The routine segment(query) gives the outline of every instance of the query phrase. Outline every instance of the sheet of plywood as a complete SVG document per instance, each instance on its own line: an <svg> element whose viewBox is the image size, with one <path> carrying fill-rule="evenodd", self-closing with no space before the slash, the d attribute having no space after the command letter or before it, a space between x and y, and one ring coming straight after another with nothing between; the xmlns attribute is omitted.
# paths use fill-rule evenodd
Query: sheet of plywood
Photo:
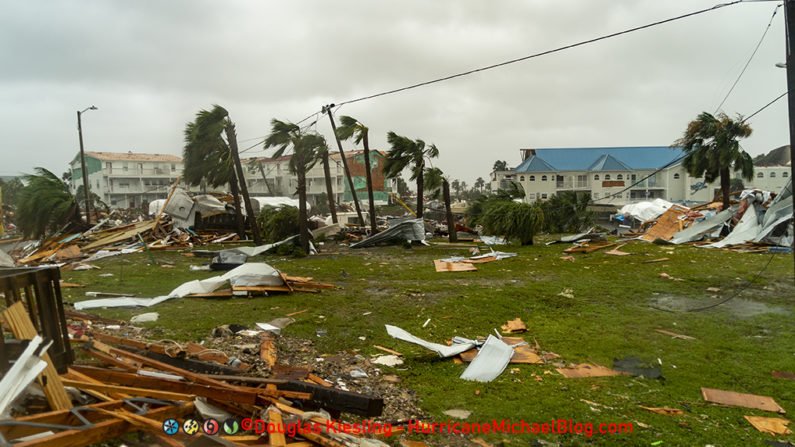
<svg viewBox="0 0 795 447"><path fill-rule="evenodd" d="M670 240L674 234L682 230L683 228L680 217L684 216L689 209L678 205L673 205L656 219L656 223L647 231L640 238L651 242L657 239Z"/></svg>
<svg viewBox="0 0 795 447"><path fill-rule="evenodd" d="M475 271L478 269L474 266L469 264L457 262L448 262L440 260L434 260L436 272L454 272Z"/></svg>
<svg viewBox="0 0 795 447"><path fill-rule="evenodd" d="M787 427L791 421L782 418L778 418L757 416L750 416L746 415L745 418L759 431L773 435L787 435L792 433L790 429Z"/></svg>
<svg viewBox="0 0 795 447"><path fill-rule="evenodd" d="M782 413L786 412L781 406L777 404L773 398L766 396L762 396L731 391L713 389L702 387L701 389L704 400L716 403L733 406L737 406L775 412Z"/></svg>

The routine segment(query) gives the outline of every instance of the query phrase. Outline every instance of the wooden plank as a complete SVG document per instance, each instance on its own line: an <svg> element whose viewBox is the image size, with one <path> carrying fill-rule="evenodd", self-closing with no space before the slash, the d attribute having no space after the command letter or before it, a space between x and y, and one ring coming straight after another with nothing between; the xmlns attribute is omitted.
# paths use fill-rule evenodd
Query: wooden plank
<svg viewBox="0 0 795 447"><path fill-rule="evenodd" d="M147 365L165 372L176 374L191 380L195 382L224 388L237 389L235 386L209 378L205 375L194 373L148 357L123 350L118 348L110 348L111 354L124 358L135 361L143 365Z"/></svg>
<svg viewBox="0 0 795 447"><path fill-rule="evenodd" d="M332 383L312 373L309 373L307 377L308 379L312 381L312 382L325 387L332 387L333 385Z"/></svg>
<svg viewBox="0 0 795 447"><path fill-rule="evenodd" d="M674 234L681 230L679 217L684 216L689 209L678 205L673 205L656 219L656 223L649 228L640 238L651 242L657 239L670 240Z"/></svg>
<svg viewBox="0 0 795 447"><path fill-rule="evenodd" d="M44 392L50 407L54 410L68 409L72 407L71 401L52 362L48 353L44 353L41 357L47 364L44 370L39 375L37 379ZM21 301L17 301L2 313L3 318L13 333L15 338L19 340L30 340L38 335L34 325L30 318Z"/></svg>
<svg viewBox="0 0 795 447"><path fill-rule="evenodd" d="M476 267L470 264L463 263L457 262L448 262L436 259L438 260L434 260L434 264L436 272L460 272L475 271L478 269Z"/></svg>
<svg viewBox="0 0 795 447"><path fill-rule="evenodd" d="M64 379L63 382L65 386L72 386L79 389L113 393L122 393L135 396L167 400L182 401L192 401L195 396L167 391L162 391L154 389L140 388L112 385L100 384L89 382L68 379Z"/></svg>
<svg viewBox="0 0 795 447"><path fill-rule="evenodd" d="M70 410L62 410L52 411L17 417L13 420L21 422L31 422L43 424L72 425L81 425L82 421L78 420ZM36 434L48 430L43 427L35 427L20 425L0 425L0 432L7 440L12 440ZM121 399L93 404L85 405L81 408L90 409L96 409L100 408L111 409L119 408L125 405ZM81 413L83 417L92 422L104 419L99 413L92 411L85 411Z"/></svg>
<svg viewBox="0 0 795 447"><path fill-rule="evenodd" d="M83 430L67 430L48 436L14 444L15 447L81 447L117 437L128 432L135 430L135 426L122 419L114 418L95 423L93 427ZM176 418L185 416L194 412L194 404L190 402L179 406L168 406L149 411L145 416L160 421L170 418Z"/></svg>
<svg viewBox="0 0 795 447"><path fill-rule="evenodd" d="M86 393L91 395L100 400L105 401L110 401L132 397L126 394L109 392L107 395L93 390L85 390ZM70 367L66 375L62 375L63 378L98 384L102 384L102 382L81 373Z"/></svg>
<svg viewBox="0 0 795 447"><path fill-rule="evenodd" d="M766 396L762 396L750 394L701 387L703 398L707 401L726 405L743 407L757 409L774 412L783 413L787 412L781 406L777 404L773 398Z"/></svg>
<svg viewBox="0 0 795 447"><path fill-rule="evenodd" d="M284 433L279 432L279 430L274 430L269 433L269 442L272 446L277 447L286 447L286 439ZM282 417L281 413L277 410L271 408L268 411L268 420L269 424L272 423L278 428L282 424Z"/></svg>
<svg viewBox="0 0 795 447"><path fill-rule="evenodd" d="M191 438L184 433L178 432L172 436L168 436L163 433L162 423L127 411L122 409L116 410L110 410L100 409L98 411L111 417L121 419L142 430L153 434L159 441L159 445L174 447L182 447L184 444L176 439L181 439L186 441Z"/></svg>
<svg viewBox="0 0 795 447"><path fill-rule="evenodd" d="M398 356L402 356L403 354L397 351L378 345L373 345L374 347L375 348L388 353Z"/></svg>
<svg viewBox="0 0 795 447"><path fill-rule="evenodd" d="M571 368L558 368L555 370L567 378L605 377L610 376L629 375L629 372L621 372L598 365L583 363Z"/></svg>
<svg viewBox="0 0 795 447"><path fill-rule="evenodd" d="M82 247L83 251L87 251L124 241L137 236L136 235L150 225L152 221L148 220L134 225L131 229L124 231L112 234L108 236L92 242Z"/></svg>
<svg viewBox="0 0 795 447"><path fill-rule="evenodd" d="M672 337L681 339L686 340L695 340L695 338L690 336L674 333L666 330L660 329L653 329L657 332L663 334L668 335Z"/></svg>
<svg viewBox="0 0 795 447"><path fill-rule="evenodd" d="M277 359L277 352L278 350L272 334L266 331L262 333L261 338L260 357L267 368L272 369L276 365Z"/></svg>

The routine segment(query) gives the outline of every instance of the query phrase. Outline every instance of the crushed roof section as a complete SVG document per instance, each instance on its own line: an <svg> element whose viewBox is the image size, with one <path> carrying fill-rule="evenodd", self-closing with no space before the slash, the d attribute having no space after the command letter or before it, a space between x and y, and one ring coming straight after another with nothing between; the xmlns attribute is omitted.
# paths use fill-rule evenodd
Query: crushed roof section
<svg viewBox="0 0 795 447"><path fill-rule="evenodd" d="M129 152L125 153L105 152L94 152L86 151L85 154L92 157L102 160L113 161L148 161L171 162L182 162L183 158L172 155L166 154L157 154L135 153Z"/></svg>

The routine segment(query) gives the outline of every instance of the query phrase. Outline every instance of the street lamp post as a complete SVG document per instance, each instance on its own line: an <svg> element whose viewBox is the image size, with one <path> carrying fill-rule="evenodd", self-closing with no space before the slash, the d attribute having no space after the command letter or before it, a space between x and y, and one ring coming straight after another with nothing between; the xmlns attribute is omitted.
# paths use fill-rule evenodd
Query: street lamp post
<svg viewBox="0 0 795 447"><path fill-rule="evenodd" d="M85 199L86 217L86 222L91 224L90 211L89 184L85 161L83 139L82 133L81 118L81 114L89 110L97 110L97 107L93 105L81 111L77 111L77 118L80 148L81 166L83 181Z"/></svg>

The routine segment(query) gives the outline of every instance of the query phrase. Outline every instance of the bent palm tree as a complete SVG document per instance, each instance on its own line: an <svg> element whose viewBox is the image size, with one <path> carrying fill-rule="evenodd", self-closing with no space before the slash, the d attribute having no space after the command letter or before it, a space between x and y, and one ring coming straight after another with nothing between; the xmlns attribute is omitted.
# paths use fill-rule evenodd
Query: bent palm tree
<svg viewBox="0 0 795 447"><path fill-rule="evenodd" d="M75 198L69 191L69 187L53 173L45 168L37 167L35 175L24 175L23 178L26 185L20 189L16 214L16 220L20 230L24 236L38 238L56 230L67 223L76 224L81 224L80 209Z"/></svg>
<svg viewBox="0 0 795 447"><path fill-rule="evenodd" d="M211 111L202 110L197 113L195 121L187 124L184 132L185 137L183 177L188 184L197 186L205 182L215 187L229 183L236 210L238 233L244 237L242 212L239 199L240 191L242 193L254 241L258 244L262 243L245 181L244 175L240 164L234 123L230 120L228 112L221 106L215 105ZM223 137L225 133L226 142Z"/></svg>
<svg viewBox="0 0 795 447"><path fill-rule="evenodd" d="M371 172L369 141L368 135L369 129L354 118L349 116L341 116L340 121L341 125L337 128L336 133L339 139L344 141L353 138L356 145L362 143L364 151L363 153L364 159L366 182L371 228L371 233L375 234L377 231ZM354 190L352 194L357 194Z"/></svg>
<svg viewBox="0 0 795 447"><path fill-rule="evenodd" d="M309 250L309 236L307 224L306 191L306 173L320 158L322 150L327 147L325 140L321 135L315 133L304 134L298 125L274 119L271 122L272 130L263 143L266 149L276 147L277 149L274 158L281 157L288 148L292 147L293 153L288 164L288 168L291 173L297 176L297 190L299 202L299 238L301 246L308 254Z"/></svg>
<svg viewBox="0 0 795 447"><path fill-rule="evenodd" d="M740 171L743 178L749 181L753 178L753 162L751 156L742 149L739 144L739 139L749 137L752 132L752 128L746 124L739 115L736 121L728 117L725 113L721 113L716 116L703 111L697 118L689 123L683 137L677 140L674 145L681 146L685 154L682 164L691 176L704 177L705 182L710 183L720 177L723 208L727 209L730 205L729 197L731 178L730 170Z"/></svg>
<svg viewBox="0 0 795 447"><path fill-rule="evenodd" d="M390 178L399 175L402 170L408 167L411 169L411 180L416 180L417 184L417 217L422 219L423 211L423 201L425 157L433 158L438 157L439 152L435 145L426 146L424 141L418 139L414 140L398 135L394 132L390 131L387 136L388 141L391 146L384 165L384 171L386 176Z"/></svg>

